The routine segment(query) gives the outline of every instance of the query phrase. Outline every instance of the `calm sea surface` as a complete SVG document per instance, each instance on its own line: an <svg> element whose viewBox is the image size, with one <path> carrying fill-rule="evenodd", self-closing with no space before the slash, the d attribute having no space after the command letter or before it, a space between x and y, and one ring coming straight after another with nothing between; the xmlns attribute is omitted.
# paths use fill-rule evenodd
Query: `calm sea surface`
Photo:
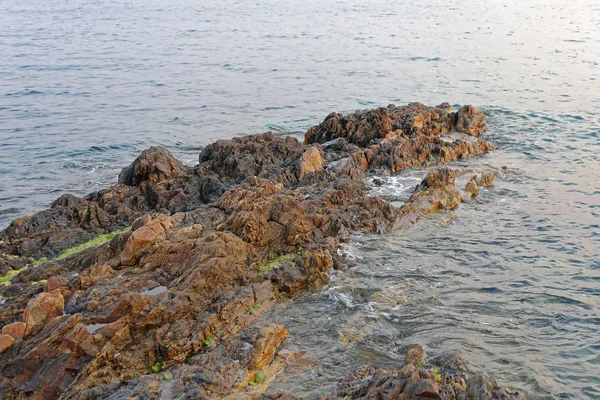
<svg viewBox="0 0 600 400"><path fill-rule="evenodd" d="M13 219L45 208L62 193L82 195L115 183L118 172L145 148L159 144L169 147L184 163L195 164L200 148L216 139L271 130L299 134L331 112L410 102L472 104L487 111L490 139L501 145L499 151L465 163L470 166L508 167L506 176L481 195L480 202L459 207L455 221L447 226L434 219L419 228L382 237L354 237L346 250L355 255L357 267L337 277L323 292L307 295L270 314L290 328L289 347L302 351L314 364L277 388L301 394L323 393L355 363L370 363L390 367L401 363L401 347L413 343L423 344L431 355L458 349L471 364L495 374L501 381L528 392L531 398L600 399L600 91L600 3L594 0L465 1L349 0L192 1L188 0L0 1L0 228ZM427 172L414 170L389 180L384 194L389 200L404 201L411 186Z"/></svg>

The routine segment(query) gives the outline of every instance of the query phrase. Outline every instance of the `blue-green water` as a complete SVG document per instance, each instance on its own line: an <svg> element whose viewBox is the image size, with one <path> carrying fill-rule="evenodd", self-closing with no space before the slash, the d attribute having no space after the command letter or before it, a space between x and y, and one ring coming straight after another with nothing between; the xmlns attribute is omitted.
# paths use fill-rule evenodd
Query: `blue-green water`
<svg viewBox="0 0 600 400"><path fill-rule="evenodd" d="M600 399L598 370L600 363L600 108L600 4L592 0L473 1L320 0L194 2L187 0L29 1L3 0L0 11L0 228L14 218L41 210L62 193L84 194L115 183L119 170L150 145L165 144L183 161L193 164L201 147L212 140L268 130L299 132L320 121L330 112L407 102L475 104L489 114L489 137L500 145L499 151L465 164L472 166L508 167L506 177L481 195L481 203L461 206L454 222L446 225L434 221L422 228L380 237L356 237L349 245L358 258L356 269L342 276L323 292L297 300L274 316L291 328L290 346L323 363L321 369L303 373L297 387L291 379L282 389L317 393L344 373L350 364L365 361L391 366L400 362L399 347L410 342L424 344L432 354L458 348L472 364L494 373L503 381L527 391L535 398ZM395 287L405 299L394 307L360 293ZM413 171L388 185L399 201L406 197L399 185L421 178L425 171ZM360 339L344 346L346 326L372 320Z"/></svg>

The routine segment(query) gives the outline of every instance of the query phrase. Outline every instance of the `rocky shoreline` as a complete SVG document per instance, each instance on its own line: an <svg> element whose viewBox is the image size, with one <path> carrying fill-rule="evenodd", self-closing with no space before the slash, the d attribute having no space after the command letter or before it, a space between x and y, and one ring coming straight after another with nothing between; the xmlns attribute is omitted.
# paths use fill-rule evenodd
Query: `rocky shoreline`
<svg viewBox="0 0 600 400"><path fill-rule="evenodd" d="M478 187L493 185L495 171L453 170L442 165L496 149L495 145L480 138L486 127L484 114L468 105L454 111L448 103L435 107L413 104L360 111L347 115L332 113L322 123L307 130L304 142L270 133L215 142L201 151L198 165L186 168L163 147L151 147L121 172L117 185L81 198L64 194L48 210L13 221L0 235L0 398L152 399L159 398L295 399L292 393L269 393L269 386L295 357L284 348L288 333L283 325L255 322L279 299L322 288L328 281L328 270L345 268L348 263L336 250L351 232L384 233L416 224L426 214L452 209L478 195ZM390 371L361 366L325 398L434 399L522 399L484 374L470 371L458 356L427 360L419 347L408 348L405 365ZM439 166L426 176L406 204L399 208L371 195L367 175L374 172L394 174L409 167ZM458 191L455 181L460 175L468 183Z"/></svg>

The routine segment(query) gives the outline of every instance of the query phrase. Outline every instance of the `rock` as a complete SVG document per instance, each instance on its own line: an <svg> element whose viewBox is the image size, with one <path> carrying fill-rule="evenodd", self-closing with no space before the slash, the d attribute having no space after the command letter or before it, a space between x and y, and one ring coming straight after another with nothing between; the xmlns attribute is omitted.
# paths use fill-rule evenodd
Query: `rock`
<svg viewBox="0 0 600 400"><path fill-rule="evenodd" d="M127 266L135 265L138 259L146 248L150 247L156 238L163 234L172 227L170 219L167 217L160 217L152 220L137 230L133 231L119 257L122 265Z"/></svg>
<svg viewBox="0 0 600 400"><path fill-rule="evenodd" d="M505 387L502 387L497 390L493 392L492 397L493 400L515 400L522 399L523 397L519 392L513 391Z"/></svg>
<svg viewBox="0 0 600 400"><path fill-rule="evenodd" d="M492 378L479 374L470 377L467 381L467 393L469 397L474 400L487 400L492 398L492 394L498 387L498 383Z"/></svg>
<svg viewBox="0 0 600 400"><path fill-rule="evenodd" d="M407 364L420 365L424 364L425 360L425 354L423 348L419 345L411 345L406 349L405 354L406 362Z"/></svg>
<svg viewBox="0 0 600 400"><path fill-rule="evenodd" d="M485 171L477 181L477 185L483 187L492 187L494 184L494 180L495 176L494 172L490 171Z"/></svg>
<svg viewBox="0 0 600 400"><path fill-rule="evenodd" d="M11 336L14 339L20 339L24 336L26 328L26 324L23 322L14 322L14 323L6 325L2 328L2 334Z"/></svg>
<svg viewBox="0 0 600 400"><path fill-rule="evenodd" d="M254 351L250 362L247 367L249 372L249 381L255 381L256 373L272 361L276 353L283 345L289 335L287 330L282 325L270 324L259 331L256 341L254 343Z"/></svg>
<svg viewBox="0 0 600 400"><path fill-rule="evenodd" d="M410 346L406 353L407 363L398 370L390 371L368 367L363 367L352 373L341 383L333 394L327 395L327 399L351 398L389 400L402 399L468 399L486 400L507 398L511 400L524 399L520 394L512 392L505 388L498 388L496 383L493 379L481 374L474 373L465 368L461 361L454 358L450 360L445 360L442 365L430 366L430 362L422 357L422 349L418 346ZM510 394L511 397L501 397Z"/></svg>
<svg viewBox="0 0 600 400"><path fill-rule="evenodd" d="M46 281L45 287L45 291L50 292L57 289L62 288L66 288L68 285L68 278L61 276L54 276L50 278Z"/></svg>
<svg viewBox="0 0 600 400"><path fill-rule="evenodd" d="M94 266L87 270L82 273L80 277L80 287L85 288L98 283L107 281L114 277L116 274L112 267L106 264L103 264L98 266Z"/></svg>
<svg viewBox="0 0 600 400"><path fill-rule="evenodd" d="M255 177L277 180L296 164L303 153L302 145L294 137L281 137L269 132L262 135L241 137L228 140L220 140L205 147L199 155L200 168L204 171L214 173L220 178L238 183L248 178Z"/></svg>
<svg viewBox="0 0 600 400"><path fill-rule="evenodd" d="M399 229L404 228L413 224L420 220L425 214L446 210L452 210L460 204L461 200L461 196L455 189L455 180L456 172L448 168L444 167L435 170L428 173L426 177L416 189L406 204L400 210L398 218L394 222L393 229Z"/></svg>
<svg viewBox="0 0 600 400"><path fill-rule="evenodd" d="M421 185L424 188L439 188L446 187L450 185L454 185L454 180L457 174L452 170L448 168L440 168L428 173L425 179Z"/></svg>
<svg viewBox="0 0 600 400"><path fill-rule="evenodd" d="M311 147L303 153L299 160L299 179L302 180L307 175L315 172L323 168L324 162L319 151L316 147Z"/></svg>
<svg viewBox="0 0 600 400"><path fill-rule="evenodd" d="M159 146L149 148L136 158L132 164L122 170L119 176L118 183L130 186L136 186L143 182L154 184L171 180L177 177L185 175L185 167L178 161L173 156L170 151L163 147Z"/></svg>
<svg viewBox="0 0 600 400"><path fill-rule="evenodd" d="M484 113L480 111L469 105L465 105L459 109L457 115L456 130L460 132L464 133L468 135L474 136L478 135L482 133L486 130L486 122Z"/></svg>
<svg viewBox="0 0 600 400"><path fill-rule="evenodd" d="M63 315L64 311L64 299L58 290L51 292L45 292L41 293L31 300L29 302L23 316L23 319L26 325L24 337L26 337L36 333L43 328L44 324L54 317Z"/></svg>
<svg viewBox="0 0 600 400"><path fill-rule="evenodd" d="M437 383L430 379L422 379L405 389L405 397L409 399L415 398L422 399L441 399L440 393L440 389Z"/></svg>
<svg viewBox="0 0 600 400"><path fill-rule="evenodd" d="M399 106L391 105L370 110L357 111L353 114L343 115L336 113L331 113L321 125L309 129L305 136L305 143L324 143L339 138L343 138L362 147L367 146L378 139L383 139L391 133L396 132L413 137L421 135L429 136L439 134L452 128L452 119L449 111L442 108L427 107L418 103L414 103L407 106Z"/></svg>
<svg viewBox="0 0 600 400"><path fill-rule="evenodd" d="M0 337L0 354L7 352L13 346L14 342L14 338L11 336L7 334L1 334Z"/></svg>
<svg viewBox="0 0 600 400"><path fill-rule="evenodd" d="M477 184L475 180L470 180L466 185L465 190L469 197L474 197L478 195L479 195L479 190Z"/></svg>

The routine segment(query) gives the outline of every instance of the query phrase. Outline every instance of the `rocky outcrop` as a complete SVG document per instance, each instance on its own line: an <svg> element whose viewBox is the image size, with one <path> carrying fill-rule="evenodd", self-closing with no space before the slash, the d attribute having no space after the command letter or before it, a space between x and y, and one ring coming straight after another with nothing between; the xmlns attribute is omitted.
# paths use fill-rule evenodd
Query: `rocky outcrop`
<svg viewBox="0 0 600 400"><path fill-rule="evenodd" d="M140 156L129 166L123 169L118 178L118 183L130 186L138 186L144 183L151 185L171 180L178 177L186 174L185 168L179 161L175 160L170 151L163 147L152 147L142 152Z"/></svg>
<svg viewBox="0 0 600 400"><path fill-rule="evenodd" d="M418 353L420 357L406 355L406 363L402 368L392 371L372 368L368 366L360 368L339 385L334 395L330 396L331 399L338 398L365 399L375 398L383 400L404 399L465 399L515 400L523 398L521 394L501 386L493 379L483 374L471 372L460 357L454 355L436 360L425 360L423 350L417 347L409 350Z"/></svg>
<svg viewBox="0 0 600 400"><path fill-rule="evenodd" d="M486 126L481 112L467 107L454 113L447 104L432 108L416 104L358 112L347 116L332 114L321 124L307 131L305 142L271 133L216 142L202 150L196 167L184 167L164 147L149 148L121 173L118 185L80 198L64 195L47 210L15 221L0 234L1 267L15 275L0 292L5 301L1 309L0 398L71 398L80 399L144 397L209 398L255 398L263 394L291 355L279 352L289 334L284 327L258 319L280 298L327 285L329 270L342 268L346 262L338 252L340 242L352 232L381 233L415 224L424 214L449 210L476 196L475 186L490 186L494 175L476 174L462 193L457 190L455 180L462 172L443 167L432 170L402 209L371 195L366 175L373 172L392 174L409 167L437 166L491 150L495 146L477 137ZM348 396L375 395L377 385L366 382L385 382L415 396L435 396L445 389L432 373L412 366L402 372L370 372ZM104 242L63 253L68 248L113 231Z"/></svg>

